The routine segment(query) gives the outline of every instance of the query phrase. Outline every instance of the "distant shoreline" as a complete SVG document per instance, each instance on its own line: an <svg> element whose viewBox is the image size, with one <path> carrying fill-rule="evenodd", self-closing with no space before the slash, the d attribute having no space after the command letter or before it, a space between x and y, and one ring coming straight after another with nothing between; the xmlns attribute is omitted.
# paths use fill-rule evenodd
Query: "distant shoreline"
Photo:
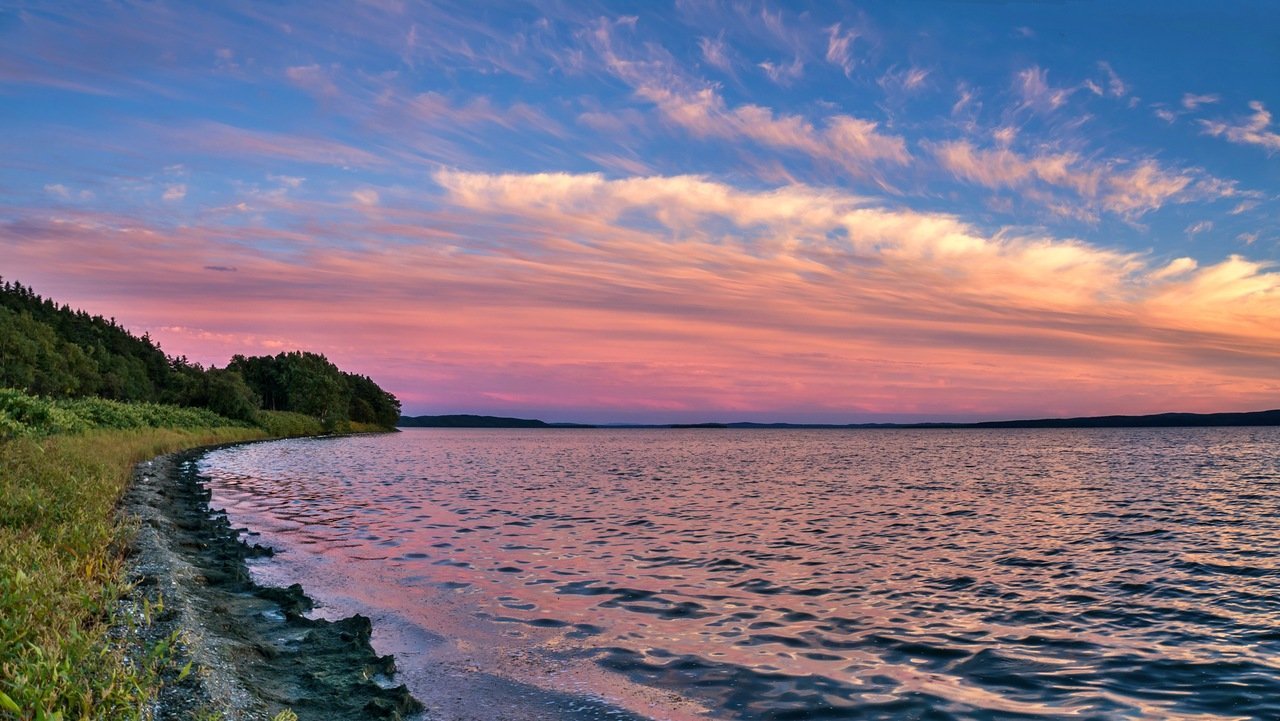
<svg viewBox="0 0 1280 721"><path fill-rule="evenodd" d="M396 427L454 428L635 429L717 429L740 430L765 429L834 429L1031 429L1040 428L1063 429L1280 426L1280 409L1251 412L1213 413L1168 413L1131 416L1123 415L952 423L943 422L835 424L775 423L738 422L724 423L616 424L550 423L541 420L465 414L432 416L402 416Z"/></svg>

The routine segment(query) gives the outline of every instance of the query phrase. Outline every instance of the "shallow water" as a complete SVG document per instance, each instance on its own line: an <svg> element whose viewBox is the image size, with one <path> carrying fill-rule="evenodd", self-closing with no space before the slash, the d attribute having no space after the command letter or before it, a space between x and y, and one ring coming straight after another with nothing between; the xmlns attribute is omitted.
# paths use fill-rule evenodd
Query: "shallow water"
<svg viewBox="0 0 1280 721"><path fill-rule="evenodd" d="M373 617L378 650L396 653L402 676L439 718L596 719L1079 718L1280 718L1280 429L754 431L688 430L414 430L388 435L272 442L213 451L200 462L220 507L283 553L253 569L264 582L302 583L332 616L358 611Z"/></svg>

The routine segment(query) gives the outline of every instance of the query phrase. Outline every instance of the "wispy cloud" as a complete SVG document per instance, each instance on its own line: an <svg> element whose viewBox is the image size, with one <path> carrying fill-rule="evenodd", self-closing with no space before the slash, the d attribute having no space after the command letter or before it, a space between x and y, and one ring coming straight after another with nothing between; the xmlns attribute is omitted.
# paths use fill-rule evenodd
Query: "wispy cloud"
<svg viewBox="0 0 1280 721"><path fill-rule="evenodd" d="M840 68L847 77L852 75L856 64L853 54L854 42L860 37L860 33L853 29L842 29L841 23L837 23L827 28L827 45L825 57L828 62Z"/></svg>
<svg viewBox="0 0 1280 721"><path fill-rule="evenodd" d="M267 174L268 180L279 183L291 189L299 189L306 180L306 178L298 176L278 175Z"/></svg>
<svg viewBox="0 0 1280 721"><path fill-rule="evenodd" d="M369 188L364 188L352 191L351 196L357 204L367 207L377 206L380 201L380 196L377 191Z"/></svg>
<svg viewBox="0 0 1280 721"><path fill-rule="evenodd" d="M1097 66L1106 74L1106 88L1109 95L1116 98L1125 97L1129 91L1128 85L1124 81L1116 72L1108 62L1100 61Z"/></svg>
<svg viewBox="0 0 1280 721"><path fill-rule="evenodd" d="M1216 199L1237 194L1234 186L1195 170L1169 170L1150 158L1128 163L1117 161L1103 163L1088 159L1074 152L1044 152L1026 155L1005 147L980 149L967 141L950 141L928 145L942 167L958 178L990 188L1023 188L1039 183L1070 191L1083 203L1083 210L1100 209L1135 219L1168 203ZM1053 200L1049 206L1066 212L1073 206Z"/></svg>
<svg viewBox="0 0 1280 721"><path fill-rule="evenodd" d="M887 91L895 93L913 93L927 86L929 76L931 71L927 69L918 67L909 67L901 69L894 68L889 70L878 79L878 84Z"/></svg>
<svg viewBox="0 0 1280 721"><path fill-rule="evenodd" d="M1189 111L1194 111L1203 105L1210 104L1214 104L1220 102L1220 96L1213 94L1201 94L1185 93L1182 98L1181 103L1182 107Z"/></svg>
<svg viewBox="0 0 1280 721"><path fill-rule="evenodd" d="M836 115L826 118L826 126L820 129L799 115L776 115L770 108L754 105L728 107L720 96L709 88L687 95L659 86L642 85L636 89L638 95L656 104L667 119L699 136L750 140L775 149L798 151L819 162L832 162L856 176L871 176L877 163L905 164L910 157L902 137L880 133L878 123L845 115Z"/></svg>
<svg viewBox="0 0 1280 721"><path fill-rule="evenodd" d="M1233 256L1201 266L1189 259L1162 260L1039 233L985 232L951 215L886 207L874 199L803 185L747 190L698 176L660 176L610 180L595 174L489 174L441 170L432 177L441 190L431 211L384 205L378 212L332 216L333 208L301 207L297 213L316 220L291 233L237 224L158 229L131 217L76 213L49 217L5 207L0 232L12 273L62 266L65 282L84 293L110 291L98 306L153 334L169 349L211 362L282 337L279 318L287 318L290 343L323 349L345 368L378 367L380 382L418 401L485 409L476 388L551 408L590 407L607 414L650 405L674 412L905 414L967 407L973 413L1013 413L1027 400L1072 412L1160 410L1175 391L1181 407L1206 410L1259 403L1274 390L1274 352L1280 340L1280 277L1260 263ZM1015 363L1019 372L993 378L990 369ZM92 265L66 262L92 254ZM1091 373L1101 361L1115 372ZM127 271L136 283L114 281Z"/></svg>
<svg viewBox="0 0 1280 721"><path fill-rule="evenodd" d="M1065 103L1072 91L1068 89L1051 86L1048 80L1048 71L1037 66L1033 66L1017 73L1014 86L1022 102L1022 107L1029 108L1042 112L1049 112L1057 109Z"/></svg>
<svg viewBox="0 0 1280 721"><path fill-rule="evenodd" d="M1189 238L1194 239L1196 236L1213 230L1214 226L1214 222L1207 220L1201 220L1190 225L1184 230Z"/></svg>
<svg viewBox="0 0 1280 721"><path fill-rule="evenodd" d="M708 64L725 72L731 73L734 68L722 35L716 38L703 37L699 38L699 47L703 58Z"/></svg>
<svg viewBox="0 0 1280 721"><path fill-rule="evenodd" d="M790 63L776 63L769 61L764 61L758 64L772 82L784 86L789 85L803 76L804 64L800 57L795 57Z"/></svg>
<svg viewBox="0 0 1280 721"><path fill-rule="evenodd" d="M950 110L950 113L954 118L974 109L981 104L976 101L976 93L967 83L960 83L956 89L956 99Z"/></svg>
<svg viewBox="0 0 1280 721"><path fill-rule="evenodd" d="M305 66L293 66L285 69L285 76L294 85L320 97L331 100L338 99L342 94L333 79L329 69L323 68L317 63Z"/></svg>
<svg viewBox="0 0 1280 721"><path fill-rule="evenodd" d="M312 164L369 167L383 166L387 161L370 151L327 138L251 129L216 122L207 121L175 129L157 127L156 132L169 136L186 148L199 150L207 154L261 159L274 158Z"/></svg>
<svg viewBox="0 0 1280 721"><path fill-rule="evenodd" d="M880 132L878 123L841 114L828 116L822 128L800 115L778 115L770 108L752 104L729 106L713 87L699 84L683 76L662 56L633 59L624 57L615 50L611 24L601 22L594 28L593 38L597 49L609 70L632 86L637 96L654 104L666 120L700 137L715 137L727 140L749 140L767 147L801 153L820 163L832 163L858 177L873 176L877 163L905 164L910 158L903 138Z"/></svg>
<svg viewBox="0 0 1280 721"><path fill-rule="evenodd" d="M1246 120L1234 122L1200 120L1205 134L1217 137L1223 137L1233 143L1256 145L1262 147L1270 154L1280 149L1280 134L1271 129L1272 123L1272 116L1261 101L1251 101L1248 106L1254 111Z"/></svg>

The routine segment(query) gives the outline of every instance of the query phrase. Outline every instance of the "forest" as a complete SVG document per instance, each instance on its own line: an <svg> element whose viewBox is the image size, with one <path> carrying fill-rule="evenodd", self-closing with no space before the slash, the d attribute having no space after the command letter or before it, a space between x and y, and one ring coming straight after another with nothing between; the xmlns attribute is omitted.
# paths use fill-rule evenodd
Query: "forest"
<svg viewBox="0 0 1280 721"><path fill-rule="evenodd" d="M117 401L166 404L205 409L234 420L257 422L260 410L295 412L318 418L327 430L338 429L348 422L373 424L393 428L400 414L400 401L366 376L344 372L321 354L303 351L282 352L274 356L234 356L225 368L205 367L181 357L170 357L147 335L135 336L115 321L55 303L20 283L0 279L0 386L51 399L100 398Z"/></svg>

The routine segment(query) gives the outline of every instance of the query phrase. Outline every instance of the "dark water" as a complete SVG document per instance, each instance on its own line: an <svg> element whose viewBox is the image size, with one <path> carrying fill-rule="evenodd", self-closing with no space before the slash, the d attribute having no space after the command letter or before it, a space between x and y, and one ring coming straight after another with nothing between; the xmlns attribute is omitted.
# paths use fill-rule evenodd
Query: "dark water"
<svg viewBox="0 0 1280 721"><path fill-rule="evenodd" d="M215 487L215 502L284 553L255 570L277 584L299 581L335 614L358 610L374 618L380 650L394 652L411 687L442 718L617 718L630 713L651 719L1040 718L1280 718L1280 429L915 431L413 430L386 436L276 442L213 452L201 464ZM496 710L471 712L479 694Z"/></svg>

